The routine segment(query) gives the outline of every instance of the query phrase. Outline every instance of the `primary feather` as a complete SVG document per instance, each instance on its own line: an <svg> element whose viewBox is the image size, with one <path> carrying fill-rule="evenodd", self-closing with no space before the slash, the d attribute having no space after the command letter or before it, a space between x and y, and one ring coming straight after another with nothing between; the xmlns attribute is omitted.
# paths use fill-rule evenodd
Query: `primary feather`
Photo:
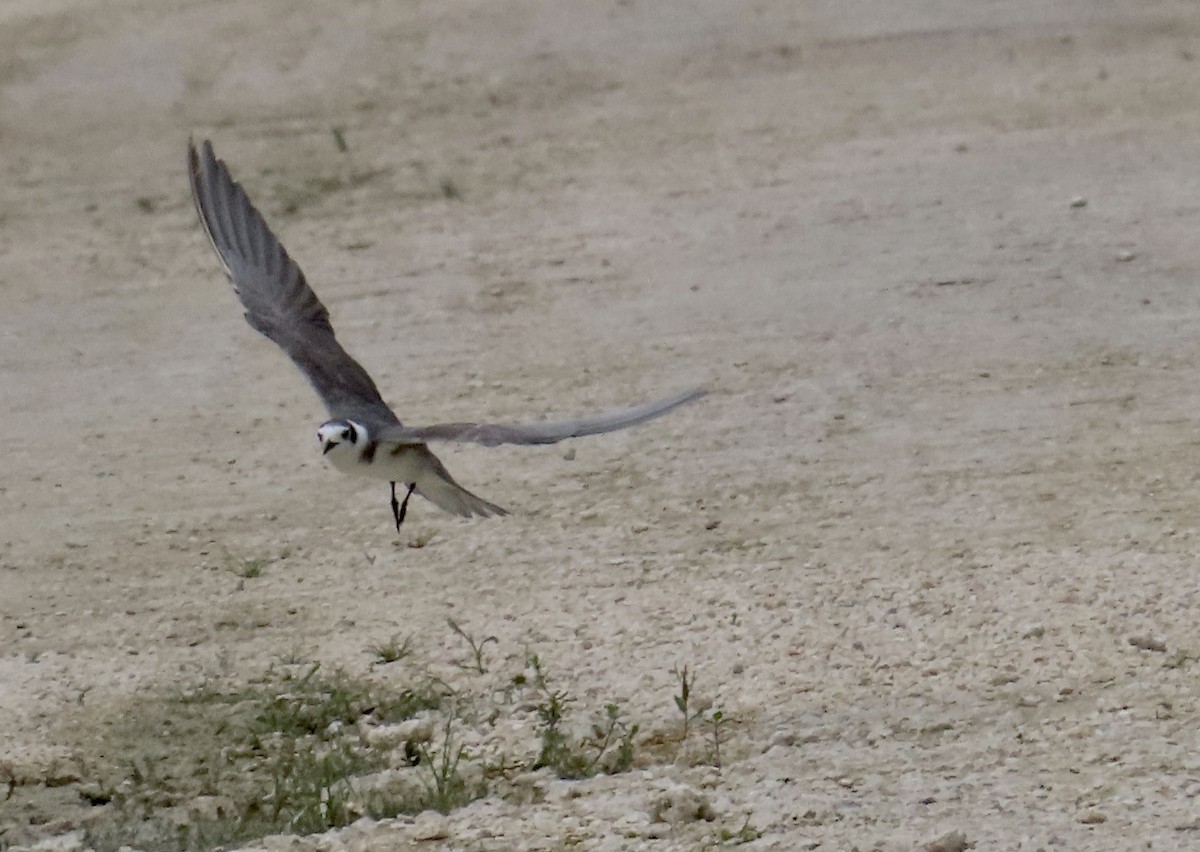
<svg viewBox="0 0 1200 852"><path fill-rule="evenodd" d="M280 346L307 377L333 418L359 420L372 425L400 425L366 370L345 351L337 340L327 310L307 283L303 271L291 258L239 184L233 180L224 162L215 156L211 144L206 140L199 151L189 142L189 171L193 196L201 222L245 309L248 324Z"/></svg>
<svg viewBox="0 0 1200 852"><path fill-rule="evenodd" d="M562 440L613 431L633 426L662 415L675 408L704 396L704 390L693 390L673 397L603 414L565 421L517 425L478 423L448 423L422 427L397 426L384 430L379 436L380 441L396 443L438 441L478 443L488 447L506 444L534 445L556 443Z"/></svg>

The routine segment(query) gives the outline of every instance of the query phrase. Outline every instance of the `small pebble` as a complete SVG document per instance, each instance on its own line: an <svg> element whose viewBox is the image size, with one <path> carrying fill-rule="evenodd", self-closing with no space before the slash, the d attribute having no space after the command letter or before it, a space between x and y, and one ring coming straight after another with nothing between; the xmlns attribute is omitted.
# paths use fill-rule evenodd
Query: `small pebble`
<svg viewBox="0 0 1200 852"><path fill-rule="evenodd" d="M789 731L778 731L771 737L770 744L777 747L794 747L796 743L796 738L795 734Z"/></svg>
<svg viewBox="0 0 1200 852"><path fill-rule="evenodd" d="M965 852L974 845L968 841L963 833L958 831L953 831L922 846L923 852Z"/></svg>
<svg viewBox="0 0 1200 852"><path fill-rule="evenodd" d="M1161 641L1149 636L1135 636L1129 638L1128 642L1132 646L1142 650L1157 652L1167 652L1167 645Z"/></svg>
<svg viewBox="0 0 1200 852"><path fill-rule="evenodd" d="M1122 250L1116 253L1115 259L1120 262L1129 262L1135 259L1136 255L1133 251L1127 250Z"/></svg>

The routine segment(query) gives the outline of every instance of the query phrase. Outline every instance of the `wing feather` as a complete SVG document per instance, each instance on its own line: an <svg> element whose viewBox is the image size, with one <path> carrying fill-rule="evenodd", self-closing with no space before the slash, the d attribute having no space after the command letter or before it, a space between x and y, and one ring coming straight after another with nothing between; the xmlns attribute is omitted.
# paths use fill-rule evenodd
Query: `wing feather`
<svg viewBox="0 0 1200 852"><path fill-rule="evenodd" d="M556 443L566 439L624 429L653 419L705 395L706 391L697 389L668 398L602 414L572 420L521 425L477 423L448 423L422 427L397 426L383 431L378 437L381 442L398 444L437 441L476 443L488 446L507 444L531 445Z"/></svg>
<svg viewBox="0 0 1200 852"><path fill-rule="evenodd" d="M291 258L240 185L233 180L224 162L216 157L210 142L204 141L199 151L189 140L188 163L192 194L200 220L244 308L248 324L280 346L310 381L332 418L353 418L369 425L399 426L399 421L383 400L369 374L338 343L326 308L309 286L301 269Z"/></svg>

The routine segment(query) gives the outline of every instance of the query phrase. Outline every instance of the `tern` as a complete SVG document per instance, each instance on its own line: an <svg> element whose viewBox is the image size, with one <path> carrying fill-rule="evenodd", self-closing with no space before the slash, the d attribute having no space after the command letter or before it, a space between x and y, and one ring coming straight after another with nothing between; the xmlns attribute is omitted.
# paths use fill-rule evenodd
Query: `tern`
<svg viewBox="0 0 1200 852"><path fill-rule="evenodd" d="M485 446L553 444L566 439L624 429L655 418L706 394L700 389L616 411L573 420L522 425L458 422L419 427L405 426L383 399L368 372L344 350L336 338L327 309L307 283L304 273L277 239L240 184L232 178L225 162L215 156L211 143L204 140L199 150L188 140L188 168L192 194L200 222L240 300L250 326L277 344L304 374L323 403L331 419L320 425L316 433L324 456L341 472L385 480L391 487L390 507L397 532L405 518L410 498L415 492L449 513L465 517L509 514L505 509L474 494L459 485L428 446L429 442L477 443ZM396 495L397 482L408 489L401 502Z"/></svg>

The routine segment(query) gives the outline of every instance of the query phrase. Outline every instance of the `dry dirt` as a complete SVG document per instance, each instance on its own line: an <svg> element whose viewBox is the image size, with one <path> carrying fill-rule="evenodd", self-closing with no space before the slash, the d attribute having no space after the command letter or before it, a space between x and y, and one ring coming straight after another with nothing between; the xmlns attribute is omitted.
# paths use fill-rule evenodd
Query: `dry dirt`
<svg viewBox="0 0 1200 852"><path fill-rule="evenodd" d="M282 658L367 673L373 643L413 635L414 661L371 670L384 680L430 670L473 697L497 694L535 653L585 712L612 702L641 727L643 759L632 772L576 782L541 779L538 796L483 798L429 828L429 817L366 822L320 837L252 843L268 849L689 849L746 839L759 849L911 849L957 831L978 849L1188 849L1200 842L1200 573L1197 568L1200 275L1200 17L1193 2L651 0L343 3L9 0L0 9L0 385L5 410L0 510L0 766L10 783L0 844L22 845L87 826L89 771L129 755L100 753L101 733L200 683L250 681ZM459 522L418 501L402 536L390 529L385 487L326 471L313 438L324 412L286 358L246 326L189 206L183 157L188 134L212 138L330 306L338 332L407 421L577 414L705 384L706 400L638 430L542 449L449 449L441 454L462 484L514 511L502 520ZM730 720L719 771L699 734L675 753L677 666L694 671L699 702ZM491 636L489 675L471 675L446 619ZM662 808L663 797L708 803L707 820ZM464 737L506 743L484 717ZM172 734L146 721L144 749Z"/></svg>

